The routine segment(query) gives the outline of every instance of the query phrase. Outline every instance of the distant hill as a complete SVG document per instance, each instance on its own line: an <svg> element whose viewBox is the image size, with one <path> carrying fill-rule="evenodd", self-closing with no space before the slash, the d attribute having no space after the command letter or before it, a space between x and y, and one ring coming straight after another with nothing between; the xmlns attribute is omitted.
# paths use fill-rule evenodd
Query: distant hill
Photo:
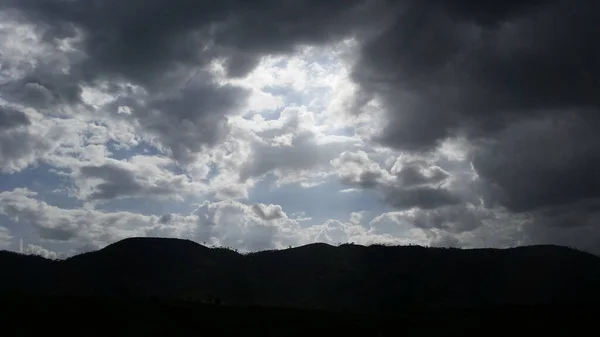
<svg viewBox="0 0 600 337"><path fill-rule="evenodd" d="M335 247L324 244L315 244L278 251L266 251L243 255L223 248L208 248L188 240L147 238L133 238L118 242L100 250L57 261L7 252L0 252L0 266L3 275L0 279L0 291L10 294L109 298L211 301L217 296L226 305L254 305L376 313L386 313L414 309L433 309L487 307L506 305L541 305L592 302L600 300L600 257L559 246L535 246L505 249L479 249L467 250L438 248L343 245Z"/></svg>

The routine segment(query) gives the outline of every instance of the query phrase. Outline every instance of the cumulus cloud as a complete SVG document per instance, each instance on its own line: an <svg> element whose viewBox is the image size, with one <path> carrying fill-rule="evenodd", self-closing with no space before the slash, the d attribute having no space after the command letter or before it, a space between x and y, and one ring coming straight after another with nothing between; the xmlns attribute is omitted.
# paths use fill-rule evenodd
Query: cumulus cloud
<svg viewBox="0 0 600 337"><path fill-rule="evenodd" d="M214 203L206 202L198 207L193 213L198 219L197 230L195 234L195 239L200 242L205 242L240 249L244 251L253 251L265 249L281 248L296 244L307 241L302 236L302 232L296 221L290 219L282 213L280 217L268 219L263 218L262 214L256 211L257 207L250 206L234 201L222 201Z"/></svg>
<svg viewBox="0 0 600 337"><path fill-rule="evenodd" d="M100 247L124 238L134 236L142 236L145 230L159 225L159 216L146 216L139 214L127 212L105 212L97 210L80 208L70 209L56 207L36 198L38 194L27 189L16 189L10 191L0 192L0 214L6 215L10 219L20 224L29 226L37 232L38 236L42 239L60 242L69 242L79 247ZM178 228L183 231L188 222L193 224L194 220L183 217Z"/></svg>
<svg viewBox="0 0 600 337"><path fill-rule="evenodd" d="M449 179L450 174L434 164L421 160L415 160L399 157L390 169L383 169L380 164L372 160L365 151L358 152L345 152L330 162L336 169L341 182L345 184L362 188L375 188L381 192L385 201L392 206L399 209L409 209L415 207L425 209L435 209L439 207L450 205L457 205L467 201L452 190L452 186L444 183Z"/></svg>
<svg viewBox="0 0 600 337"><path fill-rule="evenodd" d="M24 250L23 253L31 255L34 255L41 256L48 259L58 259L60 255L56 253L38 245L28 244Z"/></svg>
<svg viewBox="0 0 600 337"><path fill-rule="evenodd" d="M171 214L160 216L149 216L126 212L106 212L95 210L58 208L35 198L37 194L23 188L0 193L0 213L23 225L29 225L37 231L41 239L71 243L78 247L101 247L126 237L139 236L182 237L210 244L220 245L248 251L282 247L310 242L310 237L306 236L296 221L288 218L278 205L259 205L261 210L267 209L264 213L256 214L257 207L250 206L233 201L226 201L214 203L206 202L201 205L190 215Z"/></svg>
<svg viewBox="0 0 600 337"><path fill-rule="evenodd" d="M272 220L281 219L279 218L287 217L283 211L280 205L276 205L254 204L251 209L262 219L267 221Z"/></svg>
<svg viewBox="0 0 600 337"><path fill-rule="evenodd" d="M403 235L397 236L390 232L377 232L375 222L364 226L358 223L358 213L351 216L355 221L345 222L334 220L327 220L322 224L305 227L300 225L299 220L289 218L280 205L266 205L262 204L248 205L232 200L213 202L206 201L200 205L190 214L143 215L129 212L108 212L90 209L69 209L56 207L38 199L37 193L24 189L16 189L0 193L0 213L22 226L29 226L36 231L41 239L56 242L61 242L71 247L70 253L99 248L124 238L134 236L150 236L186 238L209 245L225 246L245 251L253 251L294 246L316 242L323 242L334 244L349 242L368 244L384 242L389 243L426 243L421 230L405 225L403 233L415 232L409 236ZM45 254L44 250L32 247L36 252Z"/></svg>
<svg viewBox="0 0 600 337"><path fill-rule="evenodd" d="M248 160L240 167L240 177L242 181L252 177L260 177L268 173L273 173L282 181L293 182L295 177L300 176L304 173L316 170L318 171L328 166L329 161L345 149L357 147L359 141L350 137L329 137L323 134L316 123L314 114L304 107L292 108L287 107L281 112L278 120L266 120L259 118L249 121L243 121L239 125L251 134L251 145Z"/></svg>
<svg viewBox="0 0 600 337"><path fill-rule="evenodd" d="M53 206L35 198L37 193L24 189L17 189L0 193L0 213L21 224L30 226L37 231L40 238L59 242L68 242L78 247L101 247L124 238L134 236L147 236L180 237L194 239L199 242L205 242L248 250L255 250L286 246L290 244L296 244L301 241L306 242L301 233L296 222L287 218L283 212L278 219L265 220L256 214L253 207L233 201L225 201L217 203L204 202L190 215L170 214L166 216L143 215L129 212L107 212L89 209L66 209ZM270 206L276 209L279 206Z"/></svg>
<svg viewBox="0 0 600 337"><path fill-rule="evenodd" d="M390 182L394 179L388 171L383 169L379 164L371 160L366 152L362 151L355 152L345 151L336 158L331 161L332 166L337 169L339 177L343 184L356 185L365 188L372 188Z"/></svg>

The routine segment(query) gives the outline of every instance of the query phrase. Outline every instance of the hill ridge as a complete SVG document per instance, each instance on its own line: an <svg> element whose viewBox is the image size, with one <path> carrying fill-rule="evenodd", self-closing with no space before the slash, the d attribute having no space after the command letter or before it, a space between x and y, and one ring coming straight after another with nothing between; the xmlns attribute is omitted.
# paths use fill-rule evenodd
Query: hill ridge
<svg viewBox="0 0 600 337"><path fill-rule="evenodd" d="M208 246L189 239L162 237L131 237L117 241L99 249L81 253L65 258L49 259L41 255L22 253L10 250L0 250L0 254L2 254L37 257L48 260L59 261L70 259L77 256L104 251L127 244L143 242L148 243L162 243L167 242L191 244L197 247L209 250L228 250L243 256L245 255L272 252L278 252L291 250L306 249L311 247L338 248L344 248L350 246L364 248L380 248L403 249L409 248L416 249L439 250L449 250L473 252L474 251L505 251L535 249L551 249L567 251L595 257L599 257L589 252L566 246L550 244L544 244L517 246L497 248L491 247L463 248L459 247L435 247L416 245L384 245L380 244L364 245L350 243L346 243L339 245L333 245L326 243L317 242L298 246L250 252L239 252L229 247L215 246Z"/></svg>
<svg viewBox="0 0 600 337"><path fill-rule="evenodd" d="M98 296L110 298L156 298L180 300L207 301L219 296L226 303L238 305L256 305L363 312L392 312L413 307L472 307L511 304L515 305L572 302L600 299L600 257L566 247L547 245L517 247L504 249L465 249L375 245L367 246L348 244L337 246L317 243L292 248L243 254L223 248L210 248L189 240L153 238L129 238L95 251L77 255L68 259L55 261L13 253L0 255L0 263L6 274L0 280L0 291L27 294L51 294L59 296Z"/></svg>

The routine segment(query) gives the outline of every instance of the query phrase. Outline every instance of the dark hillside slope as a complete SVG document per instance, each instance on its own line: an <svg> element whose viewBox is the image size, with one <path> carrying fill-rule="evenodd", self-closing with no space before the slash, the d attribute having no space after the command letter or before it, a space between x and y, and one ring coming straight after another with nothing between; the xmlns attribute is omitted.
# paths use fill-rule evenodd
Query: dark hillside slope
<svg viewBox="0 0 600 337"><path fill-rule="evenodd" d="M79 288L75 291L65 290L72 295L95 295L105 297L140 297L190 299L204 300L208 296L214 296L219 293L225 293L238 297L244 294L245 285L241 277L243 256L232 251L224 249L211 249L188 240L147 238L129 238L108 246L100 251L83 254L64 261L61 266L62 274L67 274L74 285Z"/></svg>
<svg viewBox="0 0 600 337"><path fill-rule="evenodd" d="M56 268L59 262L46 259L39 256L26 255L5 251L0 251L0 291L11 294L14 293L25 293L35 295L47 295L51 294L57 289L54 281Z"/></svg>
<svg viewBox="0 0 600 337"><path fill-rule="evenodd" d="M494 306L509 304L543 305L552 304L594 302L600 299L600 257L558 246L534 246L500 250L494 249L467 250L415 247L400 247L345 245L334 247L322 243L278 251L267 251L243 255L224 249L210 249L188 240L136 238L121 241L98 251L84 254L62 261L52 261L9 253L0 254L0 266L5 276L0 279L0 288L17 290L23 293L80 296L99 296L105 298L138 298L204 300L219 296L225 304L275 306L379 313L421 308L425 309Z"/></svg>

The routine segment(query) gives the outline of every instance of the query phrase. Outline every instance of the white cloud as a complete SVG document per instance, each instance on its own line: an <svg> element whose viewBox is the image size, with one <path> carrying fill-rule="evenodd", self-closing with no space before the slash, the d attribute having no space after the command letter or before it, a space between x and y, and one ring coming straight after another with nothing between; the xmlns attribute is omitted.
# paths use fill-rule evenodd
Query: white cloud
<svg viewBox="0 0 600 337"><path fill-rule="evenodd" d="M331 165L336 169L339 178L344 184L353 185L365 188L372 188L381 185L385 185L393 183L394 177L386 170L381 167L380 164L371 160L366 152L360 150L356 152L345 151L336 158L331 161Z"/></svg>
<svg viewBox="0 0 600 337"><path fill-rule="evenodd" d="M37 193L24 189L16 189L11 191L0 192L0 213L6 215L14 222L32 227L41 239L63 242L70 241L82 246L84 245L99 247L126 237L142 235L145 228L158 224L158 216L147 216L126 212L118 212L110 213L89 209L66 209L53 206L43 201L36 199Z"/></svg>
<svg viewBox="0 0 600 337"><path fill-rule="evenodd" d="M24 252L25 254L41 256L48 259L55 259L59 258L59 254L56 253L38 245L28 244L25 249Z"/></svg>
<svg viewBox="0 0 600 337"><path fill-rule="evenodd" d="M289 218L280 205L266 204L249 205L231 200L216 202L205 201L190 214L143 215L129 212L107 212L90 209L66 209L53 206L37 199L37 193L24 189L17 189L0 193L0 212L16 223L22 226L29 226L36 231L41 239L56 242L63 242L76 251L83 249L99 248L123 238L134 236L153 236L187 238L202 243L229 247L245 251L252 251L301 245L316 242L324 242L332 244L351 242L359 244L388 243L409 243L428 244L422 229L411 228L407 225L400 227L400 222L391 214L385 214L375 219L367 226L360 225L360 213L352 213L350 222L343 222L336 220L328 220L322 224L305 227L300 225L301 219ZM381 230L384 222L388 226L397 226L396 230Z"/></svg>
<svg viewBox="0 0 600 337"><path fill-rule="evenodd" d="M61 242L68 242L78 247L100 247L124 238L134 236L157 236L190 238L198 241L227 246L245 250L257 250L294 245L300 242L307 242L297 221L289 219L282 210L278 217L271 216L266 219L258 215L253 207L233 201L205 202L190 215L171 214L167 216L145 215L127 212L106 212L90 209L65 209L49 205L43 201L36 199L37 194L24 188L0 193L0 212L19 224L31 226L42 239ZM260 205L269 209L267 213L271 214L273 209L281 209L276 205Z"/></svg>
<svg viewBox="0 0 600 337"><path fill-rule="evenodd" d="M323 170L329 168L329 162L342 151L360 146L360 141L351 137L325 135L315 120L314 114L302 106L295 108L286 108L281 113L279 119L273 120L265 120L260 117L256 117L251 120L237 120L237 126L249 133L250 152L248 154L248 158L240 168L241 181L250 178L259 178L269 173L274 173L280 183L290 183L323 179Z"/></svg>
<svg viewBox="0 0 600 337"><path fill-rule="evenodd" d="M282 213L278 218L265 219L256 212L254 207L230 200L213 203L206 202L199 206L193 213L198 219L197 228L195 235L195 239L200 242L205 242L240 249L244 251L252 251L286 247L290 245L296 245L303 241L301 229L296 221L290 219Z"/></svg>
<svg viewBox="0 0 600 337"><path fill-rule="evenodd" d="M0 226L0 249L9 249L12 242L13 237L8 229L4 227Z"/></svg>
<svg viewBox="0 0 600 337"><path fill-rule="evenodd" d="M363 219L363 212L352 212L350 215L350 220L349 222L354 225L360 225Z"/></svg>

